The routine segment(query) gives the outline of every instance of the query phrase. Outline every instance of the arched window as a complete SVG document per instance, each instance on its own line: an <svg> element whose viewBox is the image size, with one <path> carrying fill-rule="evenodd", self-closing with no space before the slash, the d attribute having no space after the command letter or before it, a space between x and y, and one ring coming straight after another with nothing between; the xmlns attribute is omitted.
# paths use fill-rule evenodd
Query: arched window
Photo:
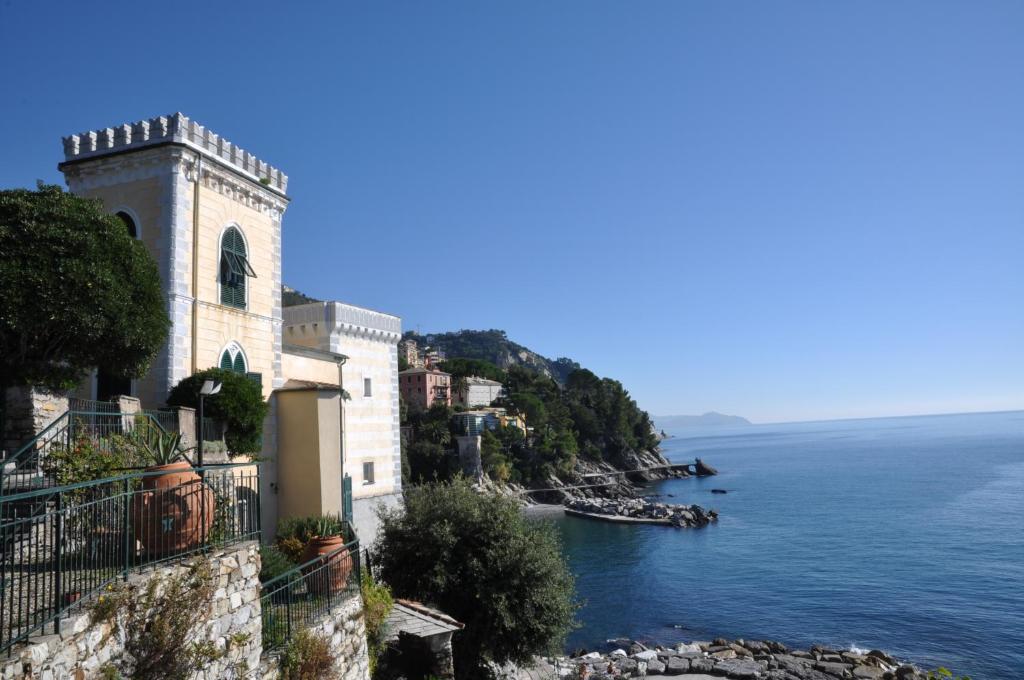
<svg viewBox="0 0 1024 680"><path fill-rule="evenodd" d="M242 374L247 374L247 367L245 357L241 347L232 341L222 352L219 366L221 369L233 371Z"/></svg>
<svg viewBox="0 0 1024 680"><path fill-rule="evenodd" d="M126 212L121 211L116 213L116 215L124 224L128 232L132 238L138 238L138 229L134 219Z"/></svg>
<svg viewBox="0 0 1024 680"><path fill-rule="evenodd" d="M220 296L222 304L240 308L246 308L246 277L257 277L248 261L245 242L241 233L236 227L230 227L224 233L221 240L221 261L220 265L221 287L221 292Z"/></svg>

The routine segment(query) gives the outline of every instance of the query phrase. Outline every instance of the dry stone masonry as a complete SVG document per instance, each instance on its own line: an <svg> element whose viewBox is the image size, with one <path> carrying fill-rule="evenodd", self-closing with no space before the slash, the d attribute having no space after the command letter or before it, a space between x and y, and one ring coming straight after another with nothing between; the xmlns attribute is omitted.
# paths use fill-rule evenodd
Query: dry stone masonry
<svg viewBox="0 0 1024 680"><path fill-rule="evenodd" d="M359 593L353 593L322 622L310 628L311 632L328 640L335 660L336 675L330 676L339 680L369 680L369 661L362 601ZM256 676L261 680L274 680L280 677L279 657L273 655L264 658Z"/></svg>
<svg viewBox="0 0 1024 680"><path fill-rule="evenodd" d="M271 680L281 677L276 659L263 656L259 574L261 566L258 543L248 542L214 553L143 571L130 577L125 587L129 593L142 591L155 579L165 580L184 574L191 568L205 563L214 582L212 599L207 609L195 612L196 622L191 642L212 644L217 653L196 676L194 680ZM55 634L52 627L13 650L11 658L0 660L0 680L46 680L103 678L107 664L130 668L132 661L125 656L125 631L117 629L112 622L94 621L88 607L60 620ZM336 658L337 680L369 680L368 658L361 596L355 592L324 620L315 624L311 631L328 639Z"/></svg>

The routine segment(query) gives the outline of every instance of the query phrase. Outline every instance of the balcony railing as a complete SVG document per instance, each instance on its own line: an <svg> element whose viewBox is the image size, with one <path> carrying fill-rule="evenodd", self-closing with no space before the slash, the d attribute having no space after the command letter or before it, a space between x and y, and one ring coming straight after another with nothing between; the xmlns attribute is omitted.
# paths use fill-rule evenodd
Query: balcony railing
<svg viewBox="0 0 1024 680"><path fill-rule="evenodd" d="M117 580L142 567L260 537L259 465L235 464L195 468L183 477L168 472L141 472L64 486L41 489L0 497L0 652L10 653L12 646L53 624L56 632L58 620Z"/></svg>
<svg viewBox="0 0 1024 680"><path fill-rule="evenodd" d="M310 627L323 620L333 609L358 593L361 573L359 540L346 522L346 537L348 541L345 545L327 554L319 556L263 583L261 601L263 651L273 651L285 645L299 630Z"/></svg>

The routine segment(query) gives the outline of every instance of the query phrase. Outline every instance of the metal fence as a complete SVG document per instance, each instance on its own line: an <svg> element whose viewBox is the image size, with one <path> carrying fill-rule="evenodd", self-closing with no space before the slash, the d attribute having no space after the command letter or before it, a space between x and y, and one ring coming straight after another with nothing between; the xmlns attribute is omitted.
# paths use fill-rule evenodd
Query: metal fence
<svg viewBox="0 0 1024 680"><path fill-rule="evenodd" d="M188 469L172 472L143 472L0 497L0 652L10 653L12 646L53 624L56 632L58 619L112 583L140 567L260 537L259 465L239 464Z"/></svg>
<svg viewBox="0 0 1024 680"><path fill-rule="evenodd" d="M53 421L38 434L16 451L4 459L0 475L0 494L4 494L10 488L25 488L52 485L50 480L46 479L40 469L40 463L51 451L69 449L79 438L86 438L101 446L108 445L113 435L125 435L141 427L151 426L167 431L158 418L150 413L123 414L118 411L84 411L72 410L64 413Z"/></svg>
<svg viewBox="0 0 1024 680"><path fill-rule="evenodd" d="M354 538L338 549L313 559L263 583L261 599L262 623L262 643L265 651L272 651L281 647L298 631L311 626L325 618L333 609L358 591L361 574L359 540ZM355 535L349 530L348 536Z"/></svg>

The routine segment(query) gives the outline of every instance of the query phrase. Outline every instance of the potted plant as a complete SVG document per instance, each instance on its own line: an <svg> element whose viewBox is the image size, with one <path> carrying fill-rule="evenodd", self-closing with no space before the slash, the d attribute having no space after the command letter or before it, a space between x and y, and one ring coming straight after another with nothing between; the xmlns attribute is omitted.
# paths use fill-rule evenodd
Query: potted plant
<svg viewBox="0 0 1024 680"><path fill-rule="evenodd" d="M133 529L136 537L142 544L147 553L161 555L173 554L189 550L206 541L214 521L214 494L194 470L184 455L186 450L181 447L181 434L164 432L155 428L150 428L139 433L139 441L149 465L146 469L147 474L142 481L143 490L135 494L132 500Z"/></svg>
<svg viewBox="0 0 1024 680"><path fill-rule="evenodd" d="M345 588L353 566L352 556L344 546L344 523L337 517L326 515L315 518L310 525L310 536L301 555L300 563L307 564L318 557L322 558L303 568L309 592L315 595L326 595L335 593Z"/></svg>

